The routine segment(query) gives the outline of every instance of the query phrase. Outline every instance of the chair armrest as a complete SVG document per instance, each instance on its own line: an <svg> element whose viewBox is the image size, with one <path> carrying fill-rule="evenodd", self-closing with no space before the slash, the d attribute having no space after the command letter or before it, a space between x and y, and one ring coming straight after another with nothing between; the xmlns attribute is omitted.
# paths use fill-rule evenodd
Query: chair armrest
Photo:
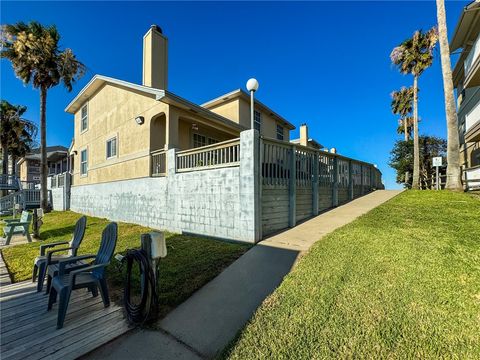
<svg viewBox="0 0 480 360"><path fill-rule="evenodd" d="M64 275L65 273L65 267L69 264L74 263L80 261L78 260L92 259L96 258L96 255L88 254L90 255L85 255L73 257L71 257L67 259L59 261L59 275Z"/></svg>
<svg viewBox="0 0 480 360"><path fill-rule="evenodd" d="M64 248L60 248L49 251L48 250L47 257L47 266L50 265L52 257L53 254L59 252L73 249L73 247L68 247Z"/></svg>
<svg viewBox="0 0 480 360"><path fill-rule="evenodd" d="M75 279L78 274L86 272L90 272L95 269L100 268L102 268L108 265L108 263L103 263L105 264L100 264L92 265L76 270L71 271L69 274L69 281L70 287L74 287L73 286L75 283Z"/></svg>
<svg viewBox="0 0 480 360"><path fill-rule="evenodd" d="M15 222L19 222L19 219L3 219L4 222L8 224L11 223Z"/></svg>
<svg viewBox="0 0 480 360"><path fill-rule="evenodd" d="M64 241L62 242L58 242L46 244L40 245L40 255L43 256L45 255L45 251L48 247L49 248L59 245L63 245L68 244L70 243L68 241Z"/></svg>

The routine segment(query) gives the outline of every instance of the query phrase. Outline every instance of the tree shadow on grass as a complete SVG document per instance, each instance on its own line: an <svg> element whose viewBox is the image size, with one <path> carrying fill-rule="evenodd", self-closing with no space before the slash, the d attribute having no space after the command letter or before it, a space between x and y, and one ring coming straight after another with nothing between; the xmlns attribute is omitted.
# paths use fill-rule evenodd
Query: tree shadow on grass
<svg viewBox="0 0 480 360"><path fill-rule="evenodd" d="M60 237L70 235L67 237L72 237L75 227L75 225L69 225L71 226L66 226L61 228L57 228L49 230L44 231L40 231L40 239L43 240L47 240L51 238L58 237Z"/></svg>

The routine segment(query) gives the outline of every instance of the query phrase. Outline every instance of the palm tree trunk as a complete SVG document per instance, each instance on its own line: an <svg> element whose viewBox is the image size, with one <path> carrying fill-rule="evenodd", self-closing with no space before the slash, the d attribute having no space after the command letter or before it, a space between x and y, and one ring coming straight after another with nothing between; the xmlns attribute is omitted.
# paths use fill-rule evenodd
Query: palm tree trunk
<svg viewBox="0 0 480 360"><path fill-rule="evenodd" d="M418 75L414 75L414 79L413 90L414 94L413 99L413 115L414 125L413 123L414 131L414 159L413 170L412 189L419 189L419 175L420 170L419 151L419 146L418 123Z"/></svg>
<svg viewBox="0 0 480 360"><path fill-rule="evenodd" d="M454 99L453 82L450 57L450 52L447 33L445 5L443 0L436 0L437 10L437 15L439 38L442 70L444 89L445 106L447 126L447 176L445 189L462 191L463 187L461 182L460 153L458 125L455 103Z"/></svg>
<svg viewBox="0 0 480 360"><path fill-rule="evenodd" d="M40 92L40 117L41 157L40 179L41 183L40 201L40 205L44 212L48 212L48 199L47 180L48 170L47 163L46 124L46 108L47 90L45 87L41 87Z"/></svg>
<svg viewBox="0 0 480 360"><path fill-rule="evenodd" d="M15 155L12 155L12 167L11 174L12 176L16 176L16 163L17 159Z"/></svg>

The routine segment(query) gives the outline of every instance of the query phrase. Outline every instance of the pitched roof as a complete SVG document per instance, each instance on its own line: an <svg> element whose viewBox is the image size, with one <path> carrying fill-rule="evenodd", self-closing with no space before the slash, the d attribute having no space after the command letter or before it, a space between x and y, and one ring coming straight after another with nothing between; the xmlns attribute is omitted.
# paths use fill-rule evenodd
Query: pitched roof
<svg viewBox="0 0 480 360"><path fill-rule="evenodd" d="M450 44L450 51L453 52L465 46L467 42L475 39L478 35L478 28L480 24L478 21L478 17L480 8L480 1L477 0L472 2L465 6L463 11L457 24L452 38ZM471 31L473 26L476 26L476 31Z"/></svg>
<svg viewBox="0 0 480 360"><path fill-rule="evenodd" d="M220 96L200 105L207 109L209 109L214 107L228 100L240 97L250 102L250 95L241 89L237 89L225 94ZM261 102L255 98L255 104L260 108L284 124L284 126L291 130L295 129L295 126L270 108L265 105Z"/></svg>
<svg viewBox="0 0 480 360"><path fill-rule="evenodd" d="M165 103L174 105L178 107L190 110L195 113L239 131L243 131L247 128L231 120L193 103L169 91L140 85L117 79L101 75L95 75L89 82L68 105L65 109L65 111L72 114L79 110L82 105L102 86L106 83L108 83L125 88L132 91L137 91L152 96L157 100Z"/></svg>

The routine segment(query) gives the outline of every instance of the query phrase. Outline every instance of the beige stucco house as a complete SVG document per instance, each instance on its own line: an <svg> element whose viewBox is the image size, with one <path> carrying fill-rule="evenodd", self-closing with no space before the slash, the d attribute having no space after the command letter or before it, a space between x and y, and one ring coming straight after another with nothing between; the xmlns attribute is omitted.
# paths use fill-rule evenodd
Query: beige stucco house
<svg viewBox="0 0 480 360"><path fill-rule="evenodd" d="M18 172L20 180L26 182L40 182L40 164L41 158L40 149L34 149L32 152L27 154L18 161L17 164ZM67 147L62 146L51 146L47 148L47 156L48 176L59 174L68 171L70 166Z"/></svg>
<svg viewBox="0 0 480 360"><path fill-rule="evenodd" d="M71 150L75 157L73 173L73 186L161 175L166 172L165 151L174 148L182 150L208 145L239 137L240 132L250 127L249 96L241 90L236 90L201 105L197 105L169 91L167 85L168 73L168 41L158 26L152 26L143 38L143 83L140 85L96 74L65 109L74 116L74 144ZM257 100L255 110L255 126L263 136L289 142L290 137L289 132L295 128L291 123Z"/></svg>

